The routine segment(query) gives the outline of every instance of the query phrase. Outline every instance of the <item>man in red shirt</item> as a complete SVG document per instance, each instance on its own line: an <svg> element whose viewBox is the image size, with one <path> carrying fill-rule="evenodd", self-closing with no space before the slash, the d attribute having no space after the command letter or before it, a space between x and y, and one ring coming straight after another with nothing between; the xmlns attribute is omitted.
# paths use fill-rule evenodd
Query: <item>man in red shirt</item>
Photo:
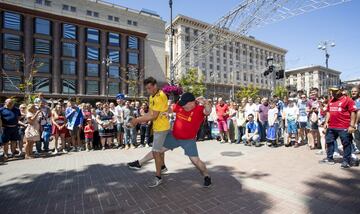
<svg viewBox="0 0 360 214"><path fill-rule="evenodd" d="M229 116L229 109L227 103L226 105L222 98L219 98L218 100L218 104L216 105L216 109L218 128L220 133L221 139L221 143L225 143L225 134L228 142L230 140L230 136L227 124L227 120Z"/></svg>
<svg viewBox="0 0 360 214"><path fill-rule="evenodd" d="M356 111L355 102L349 97L343 95L341 87L335 86L330 89L333 98L329 102L327 108L326 118L324 127L326 130L327 158L319 162L322 163L335 164L333 157L334 149L337 138L340 137L343 147L344 154L343 157L343 161L340 168L349 168L350 166L352 136L355 130Z"/></svg>
<svg viewBox="0 0 360 214"><path fill-rule="evenodd" d="M205 99L201 97L195 99L194 94L186 92L182 95L178 103L173 106L173 112L177 114L174 122L173 131L168 133L163 147L160 152L163 153L169 150L172 150L178 147L182 147L185 153L191 161L204 177L204 187L209 187L211 184L211 179L208 173L206 166L203 161L200 160L198 153L196 142L196 136L199 129L204 120L205 116L209 115L211 112L211 104ZM129 168L136 169L140 169L142 165L149 161L153 159L153 155L150 151L145 157L140 160L137 160L128 164Z"/></svg>

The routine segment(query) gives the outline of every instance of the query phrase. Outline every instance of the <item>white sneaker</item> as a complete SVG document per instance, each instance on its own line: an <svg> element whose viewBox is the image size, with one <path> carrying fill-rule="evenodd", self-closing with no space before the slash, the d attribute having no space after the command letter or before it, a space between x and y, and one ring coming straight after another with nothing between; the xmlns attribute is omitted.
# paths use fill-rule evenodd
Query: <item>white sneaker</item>
<svg viewBox="0 0 360 214"><path fill-rule="evenodd" d="M87 149L86 148L86 152L89 152L91 150Z"/></svg>
<svg viewBox="0 0 360 214"><path fill-rule="evenodd" d="M58 150L56 148L52 154L54 155L58 154Z"/></svg>
<svg viewBox="0 0 360 214"><path fill-rule="evenodd" d="M68 153L65 148L64 150L63 148L62 152L65 154L67 154Z"/></svg>
<svg viewBox="0 0 360 214"><path fill-rule="evenodd" d="M334 152L333 157L334 158L336 158L339 159L343 157L337 152Z"/></svg>
<svg viewBox="0 0 360 214"><path fill-rule="evenodd" d="M325 153L321 150L318 151L314 154L319 155L323 155Z"/></svg>
<svg viewBox="0 0 360 214"><path fill-rule="evenodd" d="M162 178L159 179L159 178L155 176L154 180L153 181L153 182L148 185L149 188L153 188L159 186L162 182Z"/></svg>

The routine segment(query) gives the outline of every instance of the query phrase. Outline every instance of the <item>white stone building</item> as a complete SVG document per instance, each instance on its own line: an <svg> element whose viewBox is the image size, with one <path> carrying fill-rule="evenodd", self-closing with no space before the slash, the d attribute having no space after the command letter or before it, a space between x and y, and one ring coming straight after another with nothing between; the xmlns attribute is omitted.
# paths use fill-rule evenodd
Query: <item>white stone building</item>
<svg viewBox="0 0 360 214"><path fill-rule="evenodd" d="M311 88L318 88L320 94L327 94L328 88L333 85L340 83L340 76L341 72L321 66L317 65L310 66L302 67L286 70L285 75L286 77L285 84L289 91L297 91L302 90L308 94Z"/></svg>
<svg viewBox="0 0 360 214"><path fill-rule="evenodd" d="M202 51L202 46L205 46L207 41L195 48L187 55L175 69L176 78L178 78L183 74L191 67L197 67L203 73L207 87L206 96L210 97L214 96L218 97L221 96L228 99L234 86L235 92L242 86L251 85L255 85L261 89L261 95L269 95L271 88L271 76L264 77L263 74L266 68L266 61L267 57L273 57L275 62L285 68L285 55L287 50L275 46L255 39L254 37L246 37L230 31L222 29L224 35L229 33L235 35L238 39L232 42L228 42L212 49L204 58L197 60ZM173 46L174 60L185 51L190 43L196 39L203 31L210 26L209 24L183 15L178 15L173 21L173 27L175 32ZM169 68L169 63L170 47L169 36L166 38L166 69L167 77L170 77ZM165 29L168 35L170 31L170 25ZM283 84L283 80L278 80L277 84Z"/></svg>

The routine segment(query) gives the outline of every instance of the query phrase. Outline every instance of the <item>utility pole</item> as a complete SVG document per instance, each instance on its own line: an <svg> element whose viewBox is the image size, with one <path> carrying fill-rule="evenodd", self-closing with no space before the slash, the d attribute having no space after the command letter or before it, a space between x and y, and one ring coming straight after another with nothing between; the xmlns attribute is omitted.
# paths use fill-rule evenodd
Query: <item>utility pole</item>
<svg viewBox="0 0 360 214"><path fill-rule="evenodd" d="M170 84L173 85L175 84L174 72L173 57L173 34L172 15L172 7L173 3L172 0L169 0L170 14L170 64L169 62L170 66Z"/></svg>

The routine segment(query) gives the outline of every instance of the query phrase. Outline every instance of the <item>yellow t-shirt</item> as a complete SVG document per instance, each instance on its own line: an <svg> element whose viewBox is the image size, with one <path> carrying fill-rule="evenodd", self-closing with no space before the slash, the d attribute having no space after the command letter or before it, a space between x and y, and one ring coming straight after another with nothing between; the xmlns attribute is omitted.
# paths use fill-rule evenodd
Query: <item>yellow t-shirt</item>
<svg viewBox="0 0 360 214"><path fill-rule="evenodd" d="M158 117L154 120L153 121L153 130L156 131L165 131L170 129L170 124L168 119L166 115L162 115L161 113L169 111L168 110L168 99L165 93L161 90L159 90L154 96L150 96L149 101L149 106L150 110L160 112Z"/></svg>

